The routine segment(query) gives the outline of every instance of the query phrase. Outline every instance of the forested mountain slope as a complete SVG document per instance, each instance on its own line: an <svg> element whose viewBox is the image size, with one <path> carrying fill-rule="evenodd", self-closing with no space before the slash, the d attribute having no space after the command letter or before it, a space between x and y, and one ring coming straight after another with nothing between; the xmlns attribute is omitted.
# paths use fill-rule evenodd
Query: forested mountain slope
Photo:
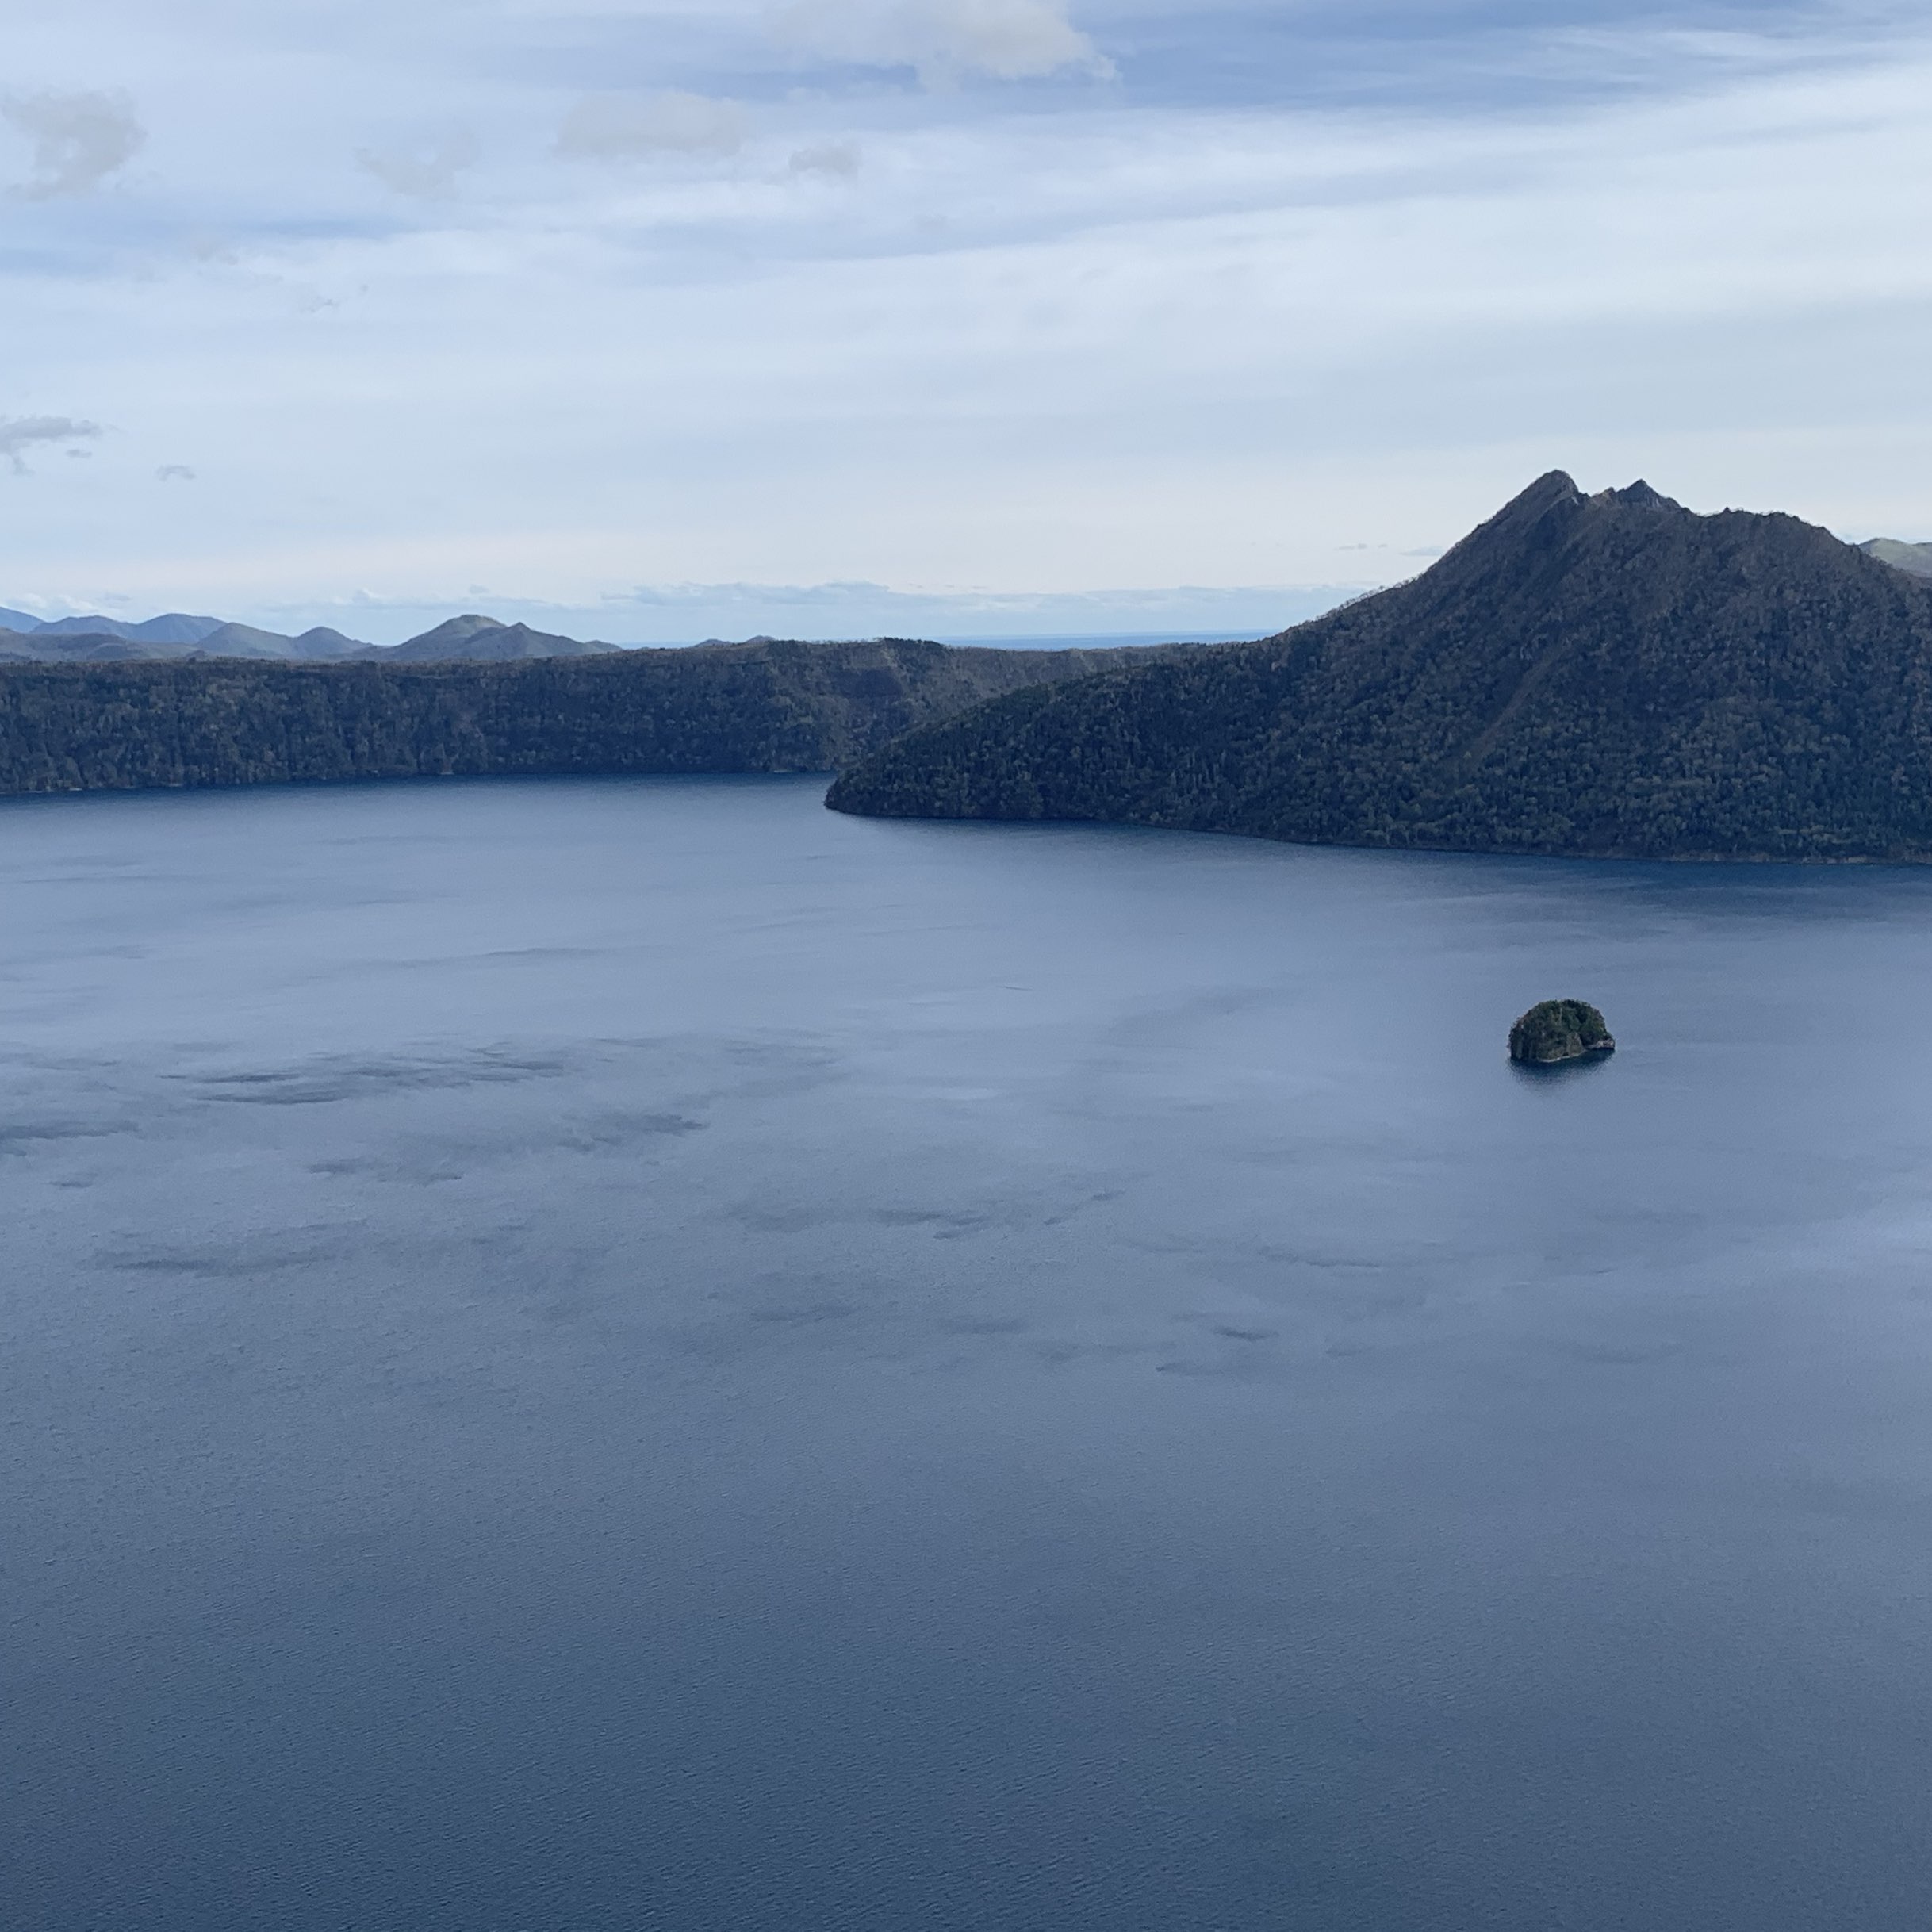
<svg viewBox="0 0 1932 1932"><path fill-rule="evenodd" d="M959 650L916 641L815 644L761 642L512 662L289 664L213 658L192 662L0 665L0 793L422 776L573 772L736 772L833 770L862 757L901 732L1028 684L1081 674L1143 652Z"/></svg>
<svg viewBox="0 0 1932 1932"><path fill-rule="evenodd" d="M829 795L834 809L885 815L1110 820L1309 841L1545 853L1812 857L1932 857L1932 588L1786 515L1694 515L1642 485L1590 497L1557 473L1543 477L1418 578L1259 643L1216 647L1011 696L913 734L844 775Z"/></svg>

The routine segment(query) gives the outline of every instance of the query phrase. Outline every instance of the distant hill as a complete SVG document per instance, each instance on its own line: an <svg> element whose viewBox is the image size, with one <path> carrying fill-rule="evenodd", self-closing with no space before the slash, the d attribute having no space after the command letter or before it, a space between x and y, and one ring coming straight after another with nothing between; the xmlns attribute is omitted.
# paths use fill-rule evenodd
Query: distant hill
<svg viewBox="0 0 1932 1932"><path fill-rule="evenodd" d="M295 657L314 660L324 660L377 654L381 647L370 646L349 637L330 627L312 627L291 639ZM213 640L204 640L203 649L209 650Z"/></svg>
<svg viewBox="0 0 1932 1932"><path fill-rule="evenodd" d="M197 654L256 657L337 656L374 649L331 631L311 631L301 640L217 619L171 614L135 624L96 616L39 622L21 612L0 611L0 657L56 662L93 661L105 656L122 660L171 660Z"/></svg>
<svg viewBox="0 0 1932 1932"><path fill-rule="evenodd" d="M293 639L283 635L239 623L224 623L198 641L197 648L204 656L290 659L297 655Z"/></svg>
<svg viewBox="0 0 1932 1932"><path fill-rule="evenodd" d="M65 663L165 659L194 655L197 646L131 642L114 633L56 631L40 629L25 634L10 630L0 631L0 661Z"/></svg>
<svg viewBox="0 0 1932 1932"><path fill-rule="evenodd" d="M24 613L0 611L0 661L27 660L54 662L147 659L168 661L190 655L294 661L361 658L399 662L501 661L600 654L622 647L548 634L475 614L454 618L397 646L374 646L320 626L294 637L240 623L173 614L134 624L96 616L40 623Z"/></svg>
<svg viewBox="0 0 1932 1932"><path fill-rule="evenodd" d="M1861 544L1857 547L1879 560L1916 577L1932 578L1932 543L1912 543L1879 538Z"/></svg>
<svg viewBox="0 0 1932 1932"><path fill-rule="evenodd" d="M1642 484L1589 497L1555 473L1543 478L1416 579L1259 643L1211 647L1005 697L911 734L845 773L827 798L833 808L885 816L1114 821L1317 842L1547 853L1796 858L1932 857L1932 587L1796 518L1735 512L1697 516Z"/></svg>
<svg viewBox="0 0 1932 1932"><path fill-rule="evenodd" d="M535 631L521 623L508 626L493 619L473 614L453 619L382 654L393 661L404 663L455 661L499 661L594 655L616 650L622 647Z"/></svg>
<svg viewBox="0 0 1932 1932"><path fill-rule="evenodd" d="M199 639L197 649L206 656L272 658L285 660L328 660L374 654L378 647L365 645L332 629L318 626L295 638L238 623L228 623Z"/></svg>
<svg viewBox="0 0 1932 1932"><path fill-rule="evenodd" d="M828 772L862 758L901 732L1041 680L1083 676L1140 653L953 649L914 640L817 644L762 640L749 644L627 651L492 663L398 661L393 653L331 665L205 657L183 662L0 663L0 793L417 776L590 772ZM100 648L135 649L110 638Z"/></svg>
<svg viewBox="0 0 1932 1932"><path fill-rule="evenodd" d="M97 615L40 622L33 627L36 634L45 636L75 635L109 635L130 642L164 644L194 644L222 627L222 619L171 612L155 618L132 623Z"/></svg>

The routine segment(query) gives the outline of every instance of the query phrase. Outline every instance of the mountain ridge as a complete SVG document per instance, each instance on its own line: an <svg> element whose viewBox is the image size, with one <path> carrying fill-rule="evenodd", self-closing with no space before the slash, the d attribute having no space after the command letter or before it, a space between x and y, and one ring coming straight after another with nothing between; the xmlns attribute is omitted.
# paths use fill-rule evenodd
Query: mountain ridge
<svg viewBox="0 0 1932 1932"><path fill-rule="evenodd" d="M193 657L295 661L362 660L399 662L489 661L592 655L626 648L606 643L588 642L474 614L452 619L395 646L371 645L323 626L293 636L244 624L172 614L135 625L105 618L71 618L41 623L17 611L0 611L0 661L169 661Z"/></svg>
<svg viewBox="0 0 1932 1932"><path fill-rule="evenodd" d="M474 613L452 619L383 653L388 661L400 663L443 661L501 661L601 654L619 650L621 646L536 631L523 623L508 624Z"/></svg>
<svg viewBox="0 0 1932 1932"><path fill-rule="evenodd" d="M1143 651L1011 651L887 638L853 644L779 641L483 662L368 661L304 663L203 657L185 661L0 665L0 794L441 776L564 774L828 772L860 760L891 737L1006 691L1055 678L1085 674Z"/></svg>
<svg viewBox="0 0 1932 1932"><path fill-rule="evenodd" d="M1896 569L1917 577L1932 577L1932 542L1914 543L1886 539L1873 539L1856 546Z"/></svg>
<svg viewBox="0 0 1932 1932"><path fill-rule="evenodd" d="M1539 478L1417 577L1259 642L1222 646L1002 698L916 731L842 775L827 796L833 809L884 816L1103 820L1326 843L1581 855L1808 857L1932 857L1932 586L1791 516L1728 511L1699 517L1643 482L1587 496L1561 471Z"/></svg>

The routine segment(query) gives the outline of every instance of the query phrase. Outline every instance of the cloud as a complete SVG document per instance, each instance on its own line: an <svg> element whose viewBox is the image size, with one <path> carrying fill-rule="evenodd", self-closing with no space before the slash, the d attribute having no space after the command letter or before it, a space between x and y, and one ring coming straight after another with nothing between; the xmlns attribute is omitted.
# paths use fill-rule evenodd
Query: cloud
<svg viewBox="0 0 1932 1932"><path fill-rule="evenodd" d="M794 0L776 16L775 28L780 39L807 52L860 65L912 68L928 88L949 87L971 77L1012 81L1041 78L1076 70L1110 79L1115 70L1089 37L1071 24L1064 0Z"/></svg>
<svg viewBox="0 0 1932 1932"><path fill-rule="evenodd" d="M48 92L8 96L0 101L0 117L34 143L34 176L13 191L24 199L45 200L85 195L102 185L140 150L147 138L127 96L113 92Z"/></svg>
<svg viewBox="0 0 1932 1932"><path fill-rule="evenodd" d="M477 577L569 608L528 611L540 629L662 642L805 628L807 635L1278 628L1295 607L1287 597L1106 606L685 600L568 614L632 581L1024 586L1365 584L1416 568L1539 470L1561 465L1600 481L1646 474L1698 507L1788 507L1815 522L1932 537L1932 387L1911 372L1932 328L1932 31L1922 2L1894 42L1794 10L1302 5L1301 0L1075 0L1008 17L1036 29L1001 57L1021 69L1073 56L1058 79L972 80L997 59L932 0L342 0L314 33L316 9L190 0L148 13L194 21L105 51L100 21L128 1L29 6L33 48L0 74L0 102L40 88L128 87L151 140L103 191L29 204L5 194L33 174L33 142L0 119L0 205L21 231L0 254L8 320L1 417L86 404L108 425L94 462L64 468L60 441L0 453L0 591L8 581L122 588L152 608L213 609L289 629L274 605L388 640L429 627ZM450 225L447 205L391 198L354 151L417 151L473 128L483 156L457 189L475 218ZM647 106L661 86L736 100L747 121L742 155L722 162L660 147L665 128ZM920 94L913 67L834 65L821 53L780 56L772 14L790 7L817 46L965 76L962 94ZM351 620L335 600L376 585L385 598L451 600L380 629ZM586 94L617 97L578 128L593 158L565 163L553 151L567 113ZM1709 17L1738 29L1735 59L1685 48L1683 22ZM857 181L791 162L849 142L862 158ZM1088 78L1083 29L1130 83ZM213 494L158 466L205 462ZM434 234L397 232L395 214L435 212ZM1589 48L1551 23L1596 22Z"/></svg>
<svg viewBox="0 0 1932 1932"><path fill-rule="evenodd" d="M190 481L196 480L197 473L190 466L179 464L168 464L159 466L155 473L156 479L163 483L177 481Z"/></svg>
<svg viewBox="0 0 1932 1932"><path fill-rule="evenodd" d="M0 457L10 462L16 474L25 472L25 453L34 445L48 443L71 443L78 439L96 438L102 433L99 426L90 422L61 416L32 416L0 420Z"/></svg>
<svg viewBox="0 0 1932 1932"><path fill-rule="evenodd" d="M790 158L789 168L793 174L814 174L848 178L856 176L861 169L860 151L852 144L841 142L824 144L796 151Z"/></svg>
<svg viewBox="0 0 1932 1932"><path fill-rule="evenodd" d="M748 117L739 102L680 92L665 92L650 95L596 94L582 98L567 115L556 144L557 152L572 158L600 160L628 160L678 154L724 157L738 152L748 132Z"/></svg>
<svg viewBox="0 0 1932 1932"><path fill-rule="evenodd" d="M398 194L423 200L447 200L454 194L458 174L477 161L480 150L475 136L467 130L456 130L430 147L387 151L358 150L356 157L359 167Z"/></svg>

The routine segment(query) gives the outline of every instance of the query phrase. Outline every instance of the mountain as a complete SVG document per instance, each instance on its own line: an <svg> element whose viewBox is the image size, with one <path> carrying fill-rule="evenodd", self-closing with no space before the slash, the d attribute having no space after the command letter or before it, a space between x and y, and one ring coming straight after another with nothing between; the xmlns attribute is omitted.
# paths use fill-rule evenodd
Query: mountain
<svg viewBox="0 0 1932 1932"><path fill-rule="evenodd" d="M287 660L297 656L293 639L282 634L236 623L224 623L199 640L199 649L204 655L235 657L258 657Z"/></svg>
<svg viewBox="0 0 1932 1932"><path fill-rule="evenodd" d="M171 612L134 624L96 615L36 623L31 628L40 635L109 635L132 642L166 644L194 644L222 627L222 619Z"/></svg>
<svg viewBox="0 0 1932 1932"><path fill-rule="evenodd" d="M223 619L204 615L190 615L177 611L122 627L120 633L130 642L171 644L194 644L201 642L210 633L222 627Z"/></svg>
<svg viewBox="0 0 1932 1932"><path fill-rule="evenodd" d="M1916 577L1932 577L1932 543L1911 543L1879 538L1858 546L1861 550L1896 568Z"/></svg>
<svg viewBox="0 0 1932 1932"><path fill-rule="evenodd" d="M1932 587L1788 515L1695 515L1642 484L1586 497L1566 474L1547 475L1416 579L1259 643L1217 646L1010 696L908 736L841 776L827 797L834 809L886 816L1115 821L1313 842L1543 853L1785 858L1932 857Z"/></svg>
<svg viewBox="0 0 1932 1932"><path fill-rule="evenodd" d="M613 645L584 642L535 631L521 623L508 625L487 617L473 614L454 618L386 653L392 662L423 662L454 661L501 661L601 654L622 648Z"/></svg>
<svg viewBox="0 0 1932 1932"><path fill-rule="evenodd" d="M378 654L381 647L365 644L328 627L315 626L292 638L295 656L308 660L325 660ZM204 649L209 647L205 640Z"/></svg>
<svg viewBox="0 0 1932 1932"><path fill-rule="evenodd" d="M196 653L213 657L320 661L364 656L401 662L496 661L600 654L621 647L546 634L474 614L455 618L397 647L370 646L323 626L293 637L240 623L172 614L134 624L102 617L72 618L44 623L23 613L0 611L0 623L11 627L0 634L0 657L66 661L98 657L102 639L117 640L129 648L114 655L166 660Z"/></svg>
<svg viewBox="0 0 1932 1932"><path fill-rule="evenodd" d="M202 656L188 662L0 663L0 793L434 776L608 772L652 773L830 771L861 759L899 733L1043 679L1082 676L1143 653L957 649L912 641L813 644L765 640L747 644L628 651L501 662L397 662L393 655L333 663L280 662ZM102 648L154 650L107 638Z"/></svg>
<svg viewBox="0 0 1932 1932"><path fill-rule="evenodd" d="M198 650L210 657L263 657L286 660L328 660L377 653L379 647L365 645L328 627L316 627L295 638L238 623L226 623L199 639Z"/></svg>

